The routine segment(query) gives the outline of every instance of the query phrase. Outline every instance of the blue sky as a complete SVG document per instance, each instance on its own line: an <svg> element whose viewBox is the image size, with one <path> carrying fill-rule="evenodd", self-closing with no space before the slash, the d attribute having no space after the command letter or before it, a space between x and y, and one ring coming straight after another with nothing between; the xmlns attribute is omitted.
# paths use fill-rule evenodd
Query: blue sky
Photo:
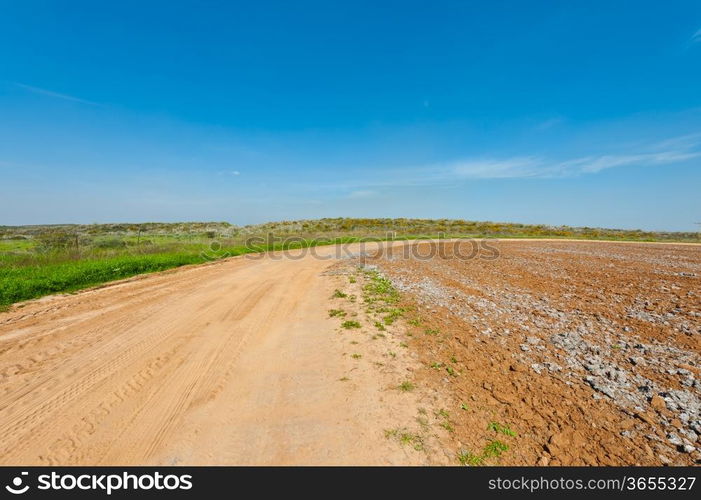
<svg viewBox="0 0 701 500"><path fill-rule="evenodd" d="M342 216L451 218L670 230L698 230L701 214L701 8L699 1L645 2L413 2L409 1L297 2L27 2L0 2L0 224L80 223L126 221L226 220L238 224L287 219Z"/></svg>

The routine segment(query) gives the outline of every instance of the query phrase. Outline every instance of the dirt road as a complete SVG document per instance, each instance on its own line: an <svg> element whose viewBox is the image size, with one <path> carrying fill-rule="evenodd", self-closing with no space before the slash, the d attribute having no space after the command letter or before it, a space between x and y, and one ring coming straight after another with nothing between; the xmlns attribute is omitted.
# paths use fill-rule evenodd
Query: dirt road
<svg viewBox="0 0 701 500"><path fill-rule="evenodd" d="M47 297L0 315L0 463L7 464L378 464L426 462L425 456L410 454L382 438L384 428L402 417L406 404L385 389L386 382L367 368L352 367L339 339L338 324L327 317L334 281L321 274L337 261L306 257L300 260L240 257L207 265L151 275L72 295ZM354 370L352 383L338 382L350 371ZM318 249L319 255L333 252L332 248Z"/></svg>

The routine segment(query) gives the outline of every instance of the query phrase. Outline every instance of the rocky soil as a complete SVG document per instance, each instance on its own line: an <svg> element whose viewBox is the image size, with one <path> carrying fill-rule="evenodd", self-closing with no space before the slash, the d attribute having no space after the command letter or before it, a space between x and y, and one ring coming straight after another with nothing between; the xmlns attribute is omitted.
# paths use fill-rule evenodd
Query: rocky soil
<svg viewBox="0 0 701 500"><path fill-rule="evenodd" d="M365 259L365 265L376 266L404 296L406 309L413 312L410 347L418 352L423 368L417 372L417 382L450 390L453 399L451 415L452 437L458 455L474 457L499 434L509 449L490 462L506 464L676 465L701 463L701 247L690 245L636 244L549 241L501 241L467 259L458 257L475 253L467 242L423 243L409 257L383 253ZM500 425L514 431L499 433ZM436 250L432 258L419 258Z"/></svg>

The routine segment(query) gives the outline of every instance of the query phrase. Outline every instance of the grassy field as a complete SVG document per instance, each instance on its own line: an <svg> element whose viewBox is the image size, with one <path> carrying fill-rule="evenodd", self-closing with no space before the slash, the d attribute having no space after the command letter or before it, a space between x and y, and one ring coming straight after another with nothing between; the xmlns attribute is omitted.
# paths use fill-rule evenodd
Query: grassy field
<svg viewBox="0 0 701 500"><path fill-rule="evenodd" d="M608 229L559 227L456 220L396 219L321 219L316 220L288 221L241 227L222 222L195 223L97 224L90 225L0 226L0 308L7 308L10 304L59 292L68 292L131 276L253 252L314 246L323 244L353 242L368 239L465 238L476 237L499 238L567 238L612 240L700 242L699 233L664 233Z"/></svg>

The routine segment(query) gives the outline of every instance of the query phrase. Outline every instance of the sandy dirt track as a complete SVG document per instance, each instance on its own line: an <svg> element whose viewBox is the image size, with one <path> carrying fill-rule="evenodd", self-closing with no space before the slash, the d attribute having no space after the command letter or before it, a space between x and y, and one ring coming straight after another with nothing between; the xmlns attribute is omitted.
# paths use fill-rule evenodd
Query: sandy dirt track
<svg viewBox="0 0 701 500"><path fill-rule="evenodd" d="M0 315L0 463L5 464L361 464L422 463L424 457L408 457L400 447L391 447L380 437L389 412L402 413L403 405L383 396L383 381L366 370L355 370L353 385L337 382L348 370L336 323L329 320L327 311L334 283L322 273L338 260L318 260L308 255L302 260L251 259L244 257L147 276L72 295L47 297ZM318 254L331 253L333 248L319 249Z"/></svg>

